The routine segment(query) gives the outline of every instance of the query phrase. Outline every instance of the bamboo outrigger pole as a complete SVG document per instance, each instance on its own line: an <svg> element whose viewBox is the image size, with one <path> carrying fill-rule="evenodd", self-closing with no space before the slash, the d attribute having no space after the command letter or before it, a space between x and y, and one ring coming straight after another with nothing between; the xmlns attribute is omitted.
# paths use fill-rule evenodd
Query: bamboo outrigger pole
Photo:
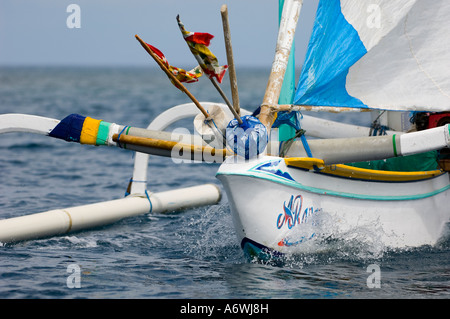
<svg viewBox="0 0 450 319"><path fill-rule="evenodd" d="M150 48L138 35L135 35L135 38L139 41L142 46L157 63L161 68L167 75L177 86L181 90L188 95L188 96L197 107L202 113L205 117L205 119L209 119L209 115L207 112L201 105L198 101L187 89L167 68Z"/></svg>
<svg viewBox="0 0 450 319"><path fill-rule="evenodd" d="M136 136L113 134L112 140L127 145L127 149L144 152L145 153L145 149L135 149L135 147L153 148L165 151L172 156L172 151L183 152L187 152L193 159L200 158L202 161L207 156L211 157L208 160L214 159L218 162L222 161L228 156L234 154L226 148L218 149L207 146L183 143L178 141L164 140L160 139Z"/></svg>

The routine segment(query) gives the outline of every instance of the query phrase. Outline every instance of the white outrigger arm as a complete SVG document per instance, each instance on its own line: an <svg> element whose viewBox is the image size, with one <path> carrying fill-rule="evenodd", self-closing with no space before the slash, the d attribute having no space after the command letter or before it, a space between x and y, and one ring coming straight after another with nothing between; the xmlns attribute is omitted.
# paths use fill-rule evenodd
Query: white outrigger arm
<svg viewBox="0 0 450 319"><path fill-rule="evenodd" d="M327 139L316 139L308 141L308 145L312 154L316 158L322 159L326 165L379 160L396 157L405 156L428 152L450 147L450 124L421 131L407 133L399 132L390 135L343 138ZM308 156L301 142L296 140L291 146L285 155L287 157L306 157Z"/></svg>
<svg viewBox="0 0 450 319"><path fill-rule="evenodd" d="M114 200L79 206L52 210L23 216L0 220L0 243L8 243L54 236L110 224L118 221L124 218L151 213L159 213L175 211L182 209L217 204L221 199L221 190L215 184L208 184L156 193L147 191L147 178L148 154L136 153L133 177L130 183L128 196ZM21 114L5 114L0 116L0 133L19 132L24 132L49 136L52 131L62 121L44 117ZM178 116L173 116L175 112L164 113L152 122L149 127L163 130L174 121L180 119L180 114L184 117L198 111L194 108L185 108L185 112L177 112ZM139 181L137 184L132 181Z"/></svg>

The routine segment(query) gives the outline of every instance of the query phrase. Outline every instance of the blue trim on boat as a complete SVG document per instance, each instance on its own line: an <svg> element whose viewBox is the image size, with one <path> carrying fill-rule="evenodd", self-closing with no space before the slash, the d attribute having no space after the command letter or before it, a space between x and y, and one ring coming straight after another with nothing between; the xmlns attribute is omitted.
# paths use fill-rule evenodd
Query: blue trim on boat
<svg viewBox="0 0 450 319"><path fill-rule="evenodd" d="M450 189L450 184L445 186L440 189L422 194L412 195L383 196L362 194L356 194L323 189L304 185L296 181L285 178L282 175L265 172L258 172L256 171L252 172L253 168L246 172L226 172L228 173L218 172L216 175L246 176L270 181L303 190L308 192L322 195L326 195L347 198L366 200L383 201L394 201L417 200L434 196Z"/></svg>

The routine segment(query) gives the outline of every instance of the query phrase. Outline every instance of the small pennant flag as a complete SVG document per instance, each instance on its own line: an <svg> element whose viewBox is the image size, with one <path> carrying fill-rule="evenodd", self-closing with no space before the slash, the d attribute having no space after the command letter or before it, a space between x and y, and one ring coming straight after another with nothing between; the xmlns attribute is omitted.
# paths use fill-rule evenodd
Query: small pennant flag
<svg viewBox="0 0 450 319"><path fill-rule="evenodd" d="M178 24L183 36L189 47L189 48L197 60L203 70L204 74L205 72L209 78L215 77L220 84L224 76L228 67L228 65L220 66L217 59L214 54L210 51L208 47L212 38L215 36L207 33L192 32L186 31L182 22L180 20L178 15L177 17Z"/></svg>
<svg viewBox="0 0 450 319"><path fill-rule="evenodd" d="M173 75L175 75L177 79L181 82L190 83L197 82L199 77L203 75L202 69L199 65L190 71L187 71L183 69L175 67L170 65L167 60L163 53L158 49L150 44L146 43L149 48L154 52L161 61Z"/></svg>

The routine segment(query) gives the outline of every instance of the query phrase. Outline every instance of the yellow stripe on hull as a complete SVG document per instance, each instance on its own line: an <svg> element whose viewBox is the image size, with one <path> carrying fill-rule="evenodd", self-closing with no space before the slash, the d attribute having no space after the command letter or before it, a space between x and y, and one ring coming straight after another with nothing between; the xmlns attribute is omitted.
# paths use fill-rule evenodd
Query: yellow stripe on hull
<svg viewBox="0 0 450 319"><path fill-rule="evenodd" d="M392 182L402 182L422 180L438 176L445 173L441 170L406 172L388 171L374 170L354 167L352 166L340 164L332 165L325 165L323 160L311 158L286 158L285 161L286 165L288 166L311 170L315 167L319 169L320 173L332 175L341 177L368 180Z"/></svg>

